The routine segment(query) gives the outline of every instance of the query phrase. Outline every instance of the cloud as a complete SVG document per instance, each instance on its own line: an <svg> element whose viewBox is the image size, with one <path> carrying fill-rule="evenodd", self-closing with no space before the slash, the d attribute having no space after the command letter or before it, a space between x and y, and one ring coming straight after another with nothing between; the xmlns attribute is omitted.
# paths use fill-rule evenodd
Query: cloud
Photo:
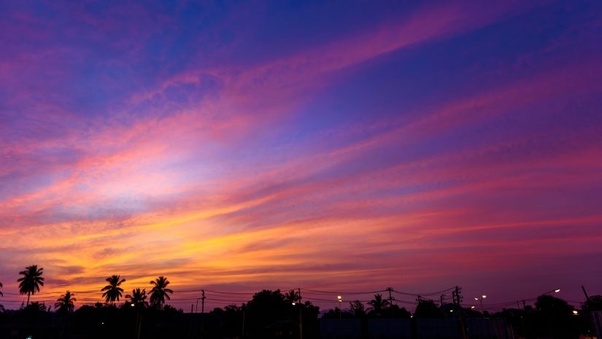
<svg viewBox="0 0 602 339"><path fill-rule="evenodd" d="M85 23L92 41L118 54L101 55L71 32L63 47L43 33L46 44L33 51L17 40L10 56L0 60L0 77L15 85L0 94L11 98L3 104L0 124L0 236L6 260L0 267L5 292L15 290L14 277L24 262L43 265L49 279L41 296L50 301L72 286L83 302L98 301L105 277L119 273L127 279L123 289L148 287L148 280L166 274L183 297L174 296L174 302L185 303L188 295L207 285L220 289L248 287L310 287L328 289L374 289L374 284L388 281L419 290L428 276L430 288L472 282L474 271L511 276L518 270L529 278L529 267L585 253L598 256L596 227L602 221L597 211L601 161L597 102L602 89L596 55L575 59L556 56L524 73L499 76L483 85L465 86L466 78L458 79L458 90L440 99L436 91L424 94L414 106L384 105L366 108L365 121L347 119L313 129L299 129L296 118L317 116L309 102L319 94L329 97L351 73L373 74L369 61L388 67L403 67L395 51L408 50L418 54L427 46L456 39L530 10L521 3L490 5L426 5L375 27L361 28L346 36L244 64L190 62L176 69L155 66L144 51L156 30L144 31L156 18L173 22L144 8L135 13L139 28L116 19L138 7L109 7L96 14L74 4L74 20ZM33 41L47 22L27 15L15 18L16 28L33 25L23 36ZM80 83L70 81L86 74L79 59L90 56L94 71ZM89 80L95 84L71 95L57 95ZM111 76L115 70L124 70L128 82ZM143 65L148 66L148 76L136 77ZM37 72L49 80L35 80ZM193 49L191 59L203 53Z"/></svg>

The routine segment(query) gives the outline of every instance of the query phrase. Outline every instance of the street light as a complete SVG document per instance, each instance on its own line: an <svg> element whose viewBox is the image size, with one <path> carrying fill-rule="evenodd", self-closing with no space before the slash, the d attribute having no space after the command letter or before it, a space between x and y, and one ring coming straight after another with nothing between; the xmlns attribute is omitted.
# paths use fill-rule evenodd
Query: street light
<svg viewBox="0 0 602 339"><path fill-rule="evenodd" d="M303 337L303 314L302 316L303 304L300 302L298 303L294 301L291 303L293 307L297 307L295 306L298 305L299 311L299 338L302 339Z"/></svg>
<svg viewBox="0 0 602 339"><path fill-rule="evenodd" d="M130 304L132 308L133 307L136 307L136 315L136 324L135 322L136 338L139 339L140 337L140 333L141 327L142 317L140 313L140 307L137 307L135 306L138 306L133 302Z"/></svg>
<svg viewBox="0 0 602 339"><path fill-rule="evenodd" d="M475 301L479 301L480 302L481 312L483 315L484 317L484 311L483 300L487 298L487 295L483 294L480 298L478 297L474 297Z"/></svg>

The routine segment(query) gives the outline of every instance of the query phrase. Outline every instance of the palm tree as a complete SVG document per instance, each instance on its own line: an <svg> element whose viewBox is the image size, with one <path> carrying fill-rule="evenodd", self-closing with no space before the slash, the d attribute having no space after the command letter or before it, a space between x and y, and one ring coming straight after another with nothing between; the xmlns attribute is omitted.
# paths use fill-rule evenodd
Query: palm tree
<svg viewBox="0 0 602 339"><path fill-rule="evenodd" d="M374 295L374 299L373 299L367 303L371 306L367 309L376 315L380 315L382 311L390 306L389 300L383 299L382 294L379 293Z"/></svg>
<svg viewBox="0 0 602 339"><path fill-rule="evenodd" d="M167 288L170 282L165 276L159 276L156 280L149 282L153 287L150 292L151 293L150 297L150 301L151 305L161 308L165 302L165 299L170 300L169 294L173 294L173 290Z"/></svg>
<svg viewBox="0 0 602 339"><path fill-rule="evenodd" d="M132 290L132 294L130 295L126 295L126 298L129 299L129 303L138 308L144 308L147 304L146 299L147 297L145 289L144 289L137 288Z"/></svg>
<svg viewBox="0 0 602 339"><path fill-rule="evenodd" d="M4 287L3 286L1 282L0 283L0 288ZM3 296L3 294L0 290L0 296Z"/></svg>
<svg viewBox="0 0 602 339"><path fill-rule="evenodd" d="M29 305L30 295L40 291L40 286L44 286L44 279L42 276L43 272L43 268L38 268L37 265L32 265L27 267L26 267L24 271L18 273L24 276L20 278L16 281L19 282L19 291L21 295L27 294L27 305Z"/></svg>
<svg viewBox="0 0 602 339"><path fill-rule="evenodd" d="M55 304L55 308L56 308L58 312L64 312L69 313L73 311L74 309L74 302L78 300L73 296L75 295L70 292L70 291L66 291L66 293L57 299L57 301Z"/></svg>
<svg viewBox="0 0 602 339"><path fill-rule="evenodd" d="M121 279L119 275L113 275L105 279L109 283L105 287L101 289L101 292L105 292L102 295L107 303L113 303L121 298L123 291L122 287L118 287L127 280Z"/></svg>
<svg viewBox="0 0 602 339"><path fill-rule="evenodd" d="M284 299L289 303L295 304L296 303L300 301L300 296L299 292L294 290L295 289L291 289L290 291L284 294Z"/></svg>

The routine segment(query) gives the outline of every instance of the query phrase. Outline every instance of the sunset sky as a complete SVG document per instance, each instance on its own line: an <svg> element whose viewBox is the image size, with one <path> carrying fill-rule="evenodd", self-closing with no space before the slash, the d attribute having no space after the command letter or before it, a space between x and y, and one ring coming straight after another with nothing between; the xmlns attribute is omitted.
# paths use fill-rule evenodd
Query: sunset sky
<svg viewBox="0 0 602 339"><path fill-rule="evenodd" d="M598 1L380 1L228 1L178 2L4 1L0 3L0 274L4 308L18 308L27 297L18 295L17 273L33 263L44 268L45 287L31 299L52 304L66 290L74 291L79 305L100 301L106 276L121 274L126 293L137 287L150 289L149 280L167 275L175 292L170 303L188 311L204 288L207 292L206 309L245 302L258 290L301 288L303 297L326 309L336 306L336 295L368 301L372 292L390 287L411 294L434 292L461 285L466 306L487 293L485 308L497 309L560 287L558 296L576 305L583 301L582 284L592 296L602 292L602 2ZM401 305L413 310L414 295L395 294Z"/></svg>

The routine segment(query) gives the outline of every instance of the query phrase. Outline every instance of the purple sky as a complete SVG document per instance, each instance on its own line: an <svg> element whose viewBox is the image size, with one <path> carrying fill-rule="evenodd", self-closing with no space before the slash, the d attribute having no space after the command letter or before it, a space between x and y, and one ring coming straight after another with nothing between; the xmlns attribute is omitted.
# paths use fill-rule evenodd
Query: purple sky
<svg viewBox="0 0 602 339"><path fill-rule="evenodd" d="M483 293L488 295L485 308L497 309L560 287L558 296L576 305L584 300L581 284L593 295L602 292L602 1L406 2L182 2L100 2L14 1L0 3L0 280L4 285L0 305L16 309L25 298L17 290L18 272L32 263L43 267L47 285L33 299L51 304L66 290L75 291L79 305L99 301L106 276L118 274L127 279L123 289L150 288L148 281L164 274L175 291L171 304L186 309L198 299L200 289L235 293L208 293L207 308L246 301L258 290L301 288L305 298L327 309L336 306L336 295L368 301L372 294L352 294L393 288L397 291L426 293L461 285L466 306ZM412 311L413 296L396 295Z"/></svg>

